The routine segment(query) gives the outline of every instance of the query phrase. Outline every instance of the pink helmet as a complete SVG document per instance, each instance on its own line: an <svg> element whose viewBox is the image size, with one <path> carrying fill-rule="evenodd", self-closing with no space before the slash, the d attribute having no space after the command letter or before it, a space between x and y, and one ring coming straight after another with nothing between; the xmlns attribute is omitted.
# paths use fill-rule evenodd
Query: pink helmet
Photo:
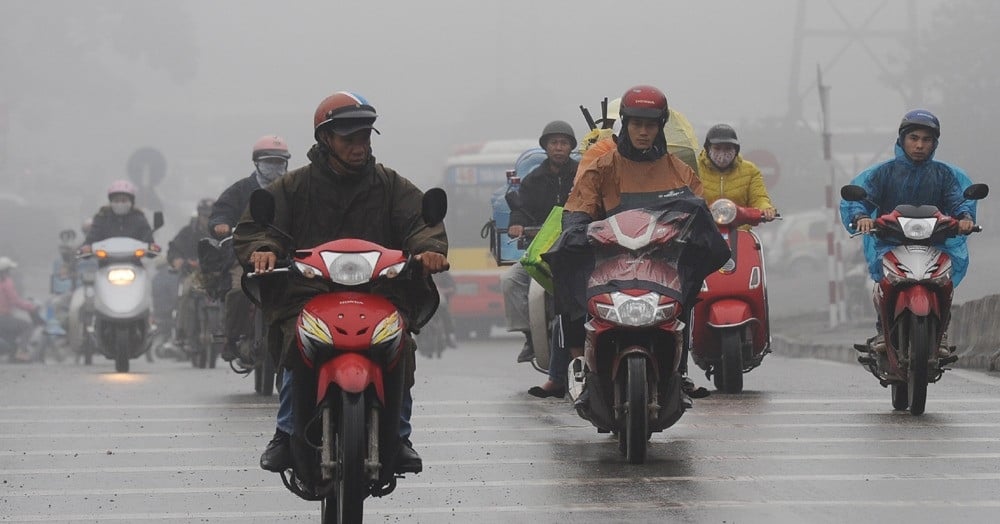
<svg viewBox="0 0 1000 524"><path fill-rule="evenodd" d="M262 158L275 157L286 159L291 158L287 144L284 139L276 135L267 135L260 138L254 143L252 153L252 161L255 162Z"/></svg>
<svg viewBox="0 0 1000 524"><path fill-rule="evenodd" d="M115 194L126 194L134 201L136 196L137 190L136 186L127 180L116 180L108 187L107 194L109 198Z"/></svg>

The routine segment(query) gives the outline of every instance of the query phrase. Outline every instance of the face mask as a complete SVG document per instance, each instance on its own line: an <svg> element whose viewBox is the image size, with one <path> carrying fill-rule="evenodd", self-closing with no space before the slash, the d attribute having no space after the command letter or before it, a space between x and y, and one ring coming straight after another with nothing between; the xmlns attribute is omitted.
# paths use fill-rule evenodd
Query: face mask
<svg viewBox="0 0 1000 524"><path fill-rule="evenodd" d="M287 162L283 161L277 162L273 161L261 160L256 163L257 171L262 186L268 185L284 175L287 169Z"/></svg>
<svg viewBox="0 0 1000 524"><path fill-rule="evenodd" d="M128 214L132 208L132 204L128 202L111 202L110 206L114 214L119 216Z"/></svg>
<svg viewBox="0 0 1000 524"><path fill-rule="evenodd" d="M709 150L709 156L715 166L721 169L727 169L735 159L736 154L735 150L728 149L726 150Z"/></svg>

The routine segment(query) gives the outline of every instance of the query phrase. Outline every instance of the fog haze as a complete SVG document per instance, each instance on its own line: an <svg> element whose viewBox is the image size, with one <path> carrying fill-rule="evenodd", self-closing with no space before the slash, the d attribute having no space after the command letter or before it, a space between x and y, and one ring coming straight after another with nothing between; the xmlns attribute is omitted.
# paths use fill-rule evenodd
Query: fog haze
<svg viewBox="0 0 1000 524"><path fill-rule="evenodd" d="M126 160L140 146L160 149L168 161L168 176L159 189L169 224L159 236L162 242L186 222L198 197L212 196L251 171L250 146L258 136L274 133L287 137L293 154L291 169L303 164L312 139L312 114L319 101L336 90L351 90L365 95L380 113L373 145L376 157L425 189L438 183L445 157L458 144L496 138L535 138L550 119L565 119L582 135L586 126L578 108L581 103L597 113L601 97L617 98L630 85L646 83L663 89L671 105L692 120L699 138L716 122L735 123L745 145L776 149L781 137L750 131L765 122L792 118L814 130L819 128L820 110L815 85L818 65L831 89L832 130L883 129L885 136L852 162L860 165L889 152L895 125L908 104L899 90L887 87L886 64L899 69L911 43L898 36L912 27L924 28L941 1L912 2L907 0L814 2L787 0L691 2L633 1L468 2L455 0L363 2L229 0L202 2L8 0L2 63L2 179L7 190L34 201L42 195L58 203L58 224L75 226L104 200L104 189L111 180L124 177ZM777 153L784 169L782 182L827 177L827 170L801 169ZM820 138L806 135L794 153L821 159ZM790 112L792 95L801 97L801 113ZM866 32L864 41L850 41L849 32Z"/></svg>

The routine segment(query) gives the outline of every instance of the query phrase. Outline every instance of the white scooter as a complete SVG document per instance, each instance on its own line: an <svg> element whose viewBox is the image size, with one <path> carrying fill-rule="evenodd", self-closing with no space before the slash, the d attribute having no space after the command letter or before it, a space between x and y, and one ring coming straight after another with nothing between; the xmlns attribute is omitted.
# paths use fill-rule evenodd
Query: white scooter
<svg viewBox="0 0 1000 524"><path fill-rule="evenodd" d="M115 362L116 372L128 372L130 360L144 354L150 347L150 316L151 294L150 278L142 262L143 258L153 258L159 254L159 246L127 237L112 237L92 244L90 253L82 254L81 258L97 258L97 272L83 278L83 285L75 291L70 304L71 342L78 342L76 349L83 355L85 364L90 364L93 352L97 351ZM157 211L154 215L154 232L163 225L163 214ZM72 336L81 332L83 336Z"/></svg>

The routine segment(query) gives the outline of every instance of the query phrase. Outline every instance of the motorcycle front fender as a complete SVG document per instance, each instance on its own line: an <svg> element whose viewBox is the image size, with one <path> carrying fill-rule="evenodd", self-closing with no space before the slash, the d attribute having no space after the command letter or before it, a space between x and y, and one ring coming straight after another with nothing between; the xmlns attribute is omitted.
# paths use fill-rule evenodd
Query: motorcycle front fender
<svg viewBox="0 0 1000 524"><path fill-rule="evenodd" d="M318 372L317 396L316 401L318 405L325 398L331 384L334 384L346 393L362 393L372 384L379 400L384 406L385 402L384 380L382 369L372 361L359 353L350 352L341 354L323 363Z"/></svg>
<svg viewBox="0 0 1000 524"><path fill-rule="evenodd" d="M915 285L899 290L897 295L894 315L897 319L904 311L909 310L914 316L926 316L933 314L940 319L939 306L937 295L926 287L919 285Z"/></svg>
<svg viewBox="0 0 1000 524"><path fill-rule="evenodd" d="M713 303L709 306L707 324L714 328L718 328L737 327L756 320L753 316L752 310L749 304L741 300L733 299L722 299Z"/></svg>

